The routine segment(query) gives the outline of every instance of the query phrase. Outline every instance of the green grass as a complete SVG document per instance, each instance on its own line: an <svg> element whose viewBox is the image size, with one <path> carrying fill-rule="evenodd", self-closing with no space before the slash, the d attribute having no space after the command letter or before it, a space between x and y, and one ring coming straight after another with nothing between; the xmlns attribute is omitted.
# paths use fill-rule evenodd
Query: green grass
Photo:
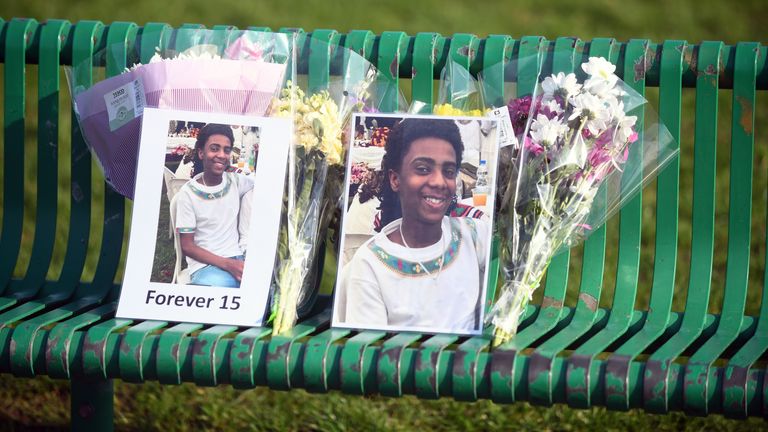
<svg viewBox="0 0 768 432"><path fill-rule="evenodd" d="M233 389L229 386L203 388L188 384L177 386L163 386L155 382L138 385L116 381L115 421L117 430L197 431L210 430L304 431L311 430L334 431L407 431L416 430L507 431L642 431L647 430L670 431L755 431L768 429L766 422L755 418L744 421L730 420L717 415L705 418L687 417L681 413L665 415L650 415L638 410L614 412L601 408L586 410L567 409L561 406L539 407L525 403L499 405L486 401L471 403L443 399L435 401L422 401L410 396L399 398L348 396L333 392L329 394L311 394L301 390L282 392L260 388L246 391ZM69 401L68 383L44 378L31 380L0 376L0 415L6 418L6 427L31 426L63 427ZM32 392L36 397L18 397Z"/></svg>
<svg viewBox="0 0 768 432"><path fill-rule="evenodd" d="M667 39L683 39L695 44L704 40L722 40L729 44L744 40L766 41L764 19L768 15L764 0L741 1L738 6L722 1L687 0L675 2L598 0L575 2L567 0L521 1L486 0L482 2L446 0L348 1L307 0L191 2L176 0L159 3L146 0L117 3L76 0L56 2L28 0L0 4L0 17L62 18L72 20L131 21L139 24L161 21L177 26L183 23L230 24L243 28L251 25L279 27L331 28L344 32L359 28L375 31L401 30L410 34L431 31L447 35L458 33L522 35L575 36L585 40L609 36L623 41L633 38L648 38L657 42ZM229 387L201 388L190 385L163 387L156 383L134 385L117 382L116 387L116 424L122 430L212 430L235 429L276 430L637 430L768 430L764 420L734 421L717 416L690 418L678 413L662 416L646 414L640 411L611 412L601 408L578 410L562 407L535 407L525 403L506 406L485 402L423 401L410 397L397 399L344 396L340 394L314 395L301 391L277 392L266 389L239 391ZM68 420L69 384L44 378L30 380L1 375L0 380L0 430L29 426L65 427ZM746 312L755 315L760 305L766 252L766 186L768 182L768 136L763 125L768 124L768 109L757 112L754 170L750 280ZM683 94L681 153L679 251L673 310L680 311L685 307L691 244L692 163L695 96L688 88ZM36 186L36 66L28 66L27 143L26 184ZM729 91L721 91L717 172L729 172L731 103ZM653 268L655 183L644 190L644 211L642 269ZM610 307L615 283L617 224L615 219L608 224L608 248L601 306ZM59 170L62 185L69 184L69 95L62 89ZM725 279L726 253L715 255L710 311L721 310ZM98 259L102 217L98 206L94 209L88 266L83 279L90 279ZM59 217L55 253L58 258L47 277L56 280L66 248L68 219ZM716 187L718 200L716 226L726 228L729 178L720 174ZM581 271L581 248L573 250L567 305L575 305ZM648 308L652 271L641 272L637 309ZM715 240L716 251L725 251L728 243L727 229L718 229ZM65 185L60 190L58 206L68 212L71 191ZM25 222L23 242L28 245L34 237L33 216ZM93 181L95 204L101 201L104 187L97 175ZM23 250L16 270L23 275L29 260L29 248ZM25 214L34 216L35 204L31 199L25 203ZM761 92L756 105L765 108L765 92ZM649 90L648 99L658 101L657 91ZM161 221L159 235L165 232Z"/></svg>
<svg viewBox="0 0 768 432"><path fill-rule="evenodd" d="M173 237L169 237L169 232L168 228L170 223L169 202L167 198L165 183L162 187L160 209L158 219L157 232L153 265L150 278L151 282L170 283L172 279L176 260Z"/></svg>

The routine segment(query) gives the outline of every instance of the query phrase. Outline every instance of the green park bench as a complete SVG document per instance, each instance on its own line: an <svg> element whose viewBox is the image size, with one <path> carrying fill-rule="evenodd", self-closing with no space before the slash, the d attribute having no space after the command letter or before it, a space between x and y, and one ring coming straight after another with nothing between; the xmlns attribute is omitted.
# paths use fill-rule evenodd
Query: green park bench
<svg viewBox="0 0 768 432"><path fill-rule="evenodd" d="M500 403L566 404L580 408L603 406L615 411L641 408L654 414L678 410L693 415L723 414L732 418L768 417L768 286L763 284L758 316L745 315L750 270L756 98L768 88L767 49L756 42L737 43L668 41L593 39L492 36L387 33L283 30L302 34L309 85L321 88L335 72L327 66L336 46L352 48L376 64L384 79L402 81L412 99L435 103L435 84L446 61L453 60L476 72L505 60L537 56L545 73L573 70L589 56L604 56L616 64L619 76L640 93L658 98L658 114L679 143L681 135L693 137L694 146L661 172L655 186L655 208L642 207L642 196L633 197L620 211L615 245L605 227L599 229L584 243L580 277L569 286L569 253L558 254L550 267L541 299L528 309L517 337L509 343L491 350L489 336L468 337L330 329L330 303L323 297L291 332L273 338L269 329L114 318L120 285L114 281L122 264L126 222L130 217L130 204L116 192L91 186L99 175L73 117L71 136L59 141L60 104L70 98L62 77L63 66L93 61L92 76L78 76L80 82L120 73L126 65L128 52L139 52L145 62L174 30L166 24L100 23L13 19L0 22L0 56L3 78L2 230L0 234L0 372L20 377L43 375L72 382L72 423L77 428L111 426L113 411L112 380L213 386L226 383L242 389L264 386L278 390L301 388L311 392L340 391L351 394L409 395L430 399L449 396L464 401L487 399ZM680 182L693 186L691 233L690 281L680 294L674 291L678 264ZM537 62L519 62L514 69L482 81L492 104L504 100L504 81L516 83L519 94L531 91L536 81ZM599 308L609 253L617 255L611 308ZM695 128L681 131L681 107L685 89L695 92ZM643 213L655 212L655 240L641 242ZM713 286L714 258L727 255L724 286ZM125 47L99 64L93 60L97 49L118 44ZM730 123L730 146L717 142L719 118ZM728 201L716 195L716 178L729 177ZM727 247L716 251L715 232L727 229ZM733 110L718 109L719 96L731 94ZM636 309L638 294L650 291L649 307ZM686 294L684 312L673 312L673 298ZM652 265L641 265L641 251L653 247ZM730 167L716 165L718 150L729 153ZM26 96L27 83L36 83L37 100L31 103ZM403 109L394 98L383 105L383 111ZM711 299L722 296L722 306L711 314ZM715 226L716 213L727 216L727 225ZM83 275L89 261L97 262L88 278ZM331 49L311 49L316 42L330 43ZM48 272L59 255L61 272ZM70 163L68 174L60 170L60 158ZM649 283L638 283L645 273L653 273ZM29 262L25 269L16 265L22 257ZM681 160L694 169L680 170Z"/></svg>

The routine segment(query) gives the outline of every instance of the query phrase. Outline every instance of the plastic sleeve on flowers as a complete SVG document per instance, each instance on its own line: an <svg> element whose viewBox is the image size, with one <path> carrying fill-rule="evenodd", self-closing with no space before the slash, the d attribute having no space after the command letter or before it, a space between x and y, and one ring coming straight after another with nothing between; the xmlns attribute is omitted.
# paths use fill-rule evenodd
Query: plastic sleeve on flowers
<svg viewBox="0 0 768 432"><path fill-rule="evenodd" d="M530 95L515 98L508 103L510 120L521 133L517 161L510 163L500 225L505 284L491 320L496 327L496 344L505 342L514 335L520 312L518 305L526 302L539 283L553 256L562 248L570 247L582 240L602 224L676 156L677 148L665 127L657 121L644 99L621 81L614 73L615 66L603 58L593 57L580 66L587 79L582 79L573 74L558 73L543 78Z"/></svg>
<svg viewBox="0 0 768 432"><path fill-rule="evenodd" d="M171 46L157 47L155 56L146 64L136 64L122 74L100 82L88 89L76 82L91 66L90 62L73 66L67 73L77 119L87 145L95 156L109 184L122 195L133 198L143 108L161 108L260 116L265 115L272 99L279 91L283 83L287 64L293 49L290 35L277 33L223 30L179 29L167 41L174 41ZM116 48L109 45L94 55L94 64L103 64ZM139 56L136 51L128 54L129 62L138 62Z"/></svg>
<svg viewBox="0 0 768 432"><path fill-rule="evenodd" d="M276 293L273 297L273 334L283 333L293 327L299 317L298 309L306 309L302 303L315 298L312 294L319 286L314 282L319 279L317 267L319 248L326 236L333 213L337 210L344 187L343 178L343 165L346 160L346 153L348 124L353 112L376 111L383 98L401 97L400 92L386 86L375 86L377 72L369 62L352 50L330 57L328 65L330 71L341 71L341 75L330 77L324 89L312 93L299 86L295 68L291 69L292 75L272 107L272 115L294 118L294 134L289 155L288 185L284 208L286 225L281 231L279 253L275 274Z"/></svg>

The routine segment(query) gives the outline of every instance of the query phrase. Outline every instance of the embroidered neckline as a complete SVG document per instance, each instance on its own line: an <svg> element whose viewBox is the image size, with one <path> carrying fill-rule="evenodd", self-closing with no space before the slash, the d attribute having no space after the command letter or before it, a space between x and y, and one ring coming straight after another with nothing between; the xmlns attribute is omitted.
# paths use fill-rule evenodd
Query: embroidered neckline
<svg viewBox="0 0 768 432"><path fill-rule="evenodd" d="M224 175L223 180L225 183L224 187L220 190L215 192L209 192L202 190L199 186L198 182L194 179L187 183L190 189L194 194L203 199L209 200L218 199L224 196L228 193L231 186L232 182L229 175Z"/></svg>
<svg viewBox="0 0 768 432"><path fill-rule="evenodd" d="M380 261L389 269L399 274L407 276L429 276L428 272L438 271L440 267L441 261L444 261L443 269L447 268L455 259L458 255L461 243L460 222L449 218L451 229L451 240L441 256L434 259L420 262L406 259L390 254L374 242L369 242L368 247ZM422 264L426 267L427 272L425 272Z"/></svg>

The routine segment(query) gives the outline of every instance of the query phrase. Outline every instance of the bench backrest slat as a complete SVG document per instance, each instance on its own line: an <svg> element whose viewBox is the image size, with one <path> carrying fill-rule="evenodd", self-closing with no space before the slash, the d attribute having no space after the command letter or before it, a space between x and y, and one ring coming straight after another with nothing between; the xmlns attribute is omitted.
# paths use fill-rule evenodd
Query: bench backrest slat
<svg viewBox="0 0 768 432"><path fill-rule="evenodd" d="M729 203L728 248L724 299L721 314L716 333L701 346L691 357L685 375L685 410L692 413L704 414L708 412L710 369L713 362L721 357L730 344L738 337L744 322L744 310L747 294L750 254L753 168L754 146L754 114L756 90L756 69L757 44L749 43L739 43L736 48L732 103L733 107L731 135Z"/></svg>
<svg viewBox="0 0 768 432"><path fill-rule="evenodd" d="M91 287L86 294L90 296L103 297L107 295L112 288L114 279L120 262L126 216L125 211L126 199L112 188L105 184L104 193L104 219L99 258ZM127 66L128 54L133 48L138 27L132 23L118 23L110 24L107 30L106 43L107 50L106 67L106 74L107 78L121 74Z"/></svg>
<svg viewBox="0 0 768 432"><path fill-rule="evenodd" d="M684 315L680 330L653 353L648 360L644 382L644 397L646 409L655 412L665 412L670 408L671 396L671 382L678 378L670 374L672 362L689 346L696 341L704 328L710 292L714 246L715 188L717 141L718 81L720 58L722 43L716 42L705 43L697 48L698 70L704 71L698 79L696 90L696 128L694 138L694 149L692 221L692 252L689 282Z"/></svg>
<svg viewBox="0 0 768 432"><path fill-rule="evenodd" d="M70 210L67 246L62 271L54 289L73 292L80 280L85 264L91 232L91 180L92 159L79 127L74 112L71 113L71 150L70 181L64 183L64 189L70 193ZM72 65L79 65L73 71L72 77L74 84L89 87L93 80L93 68L85 66L92 62L94 52L103 32L103 24L91 21L83 21L74 26L68 42L71 52Z"/></svg>
<svg viewBox="0 0 768 432"><path fill-rule="evenodd" d="M25 202L24 204L25 133L26 84L25 79L27 50L31 47L38 24L35 20L13 20L6 24L5 32L4 87L4 134L3 171L4 175L3 188L3 206L2 229L0 233L0 291L7 287L15 268L21 247Z"/></svg>

